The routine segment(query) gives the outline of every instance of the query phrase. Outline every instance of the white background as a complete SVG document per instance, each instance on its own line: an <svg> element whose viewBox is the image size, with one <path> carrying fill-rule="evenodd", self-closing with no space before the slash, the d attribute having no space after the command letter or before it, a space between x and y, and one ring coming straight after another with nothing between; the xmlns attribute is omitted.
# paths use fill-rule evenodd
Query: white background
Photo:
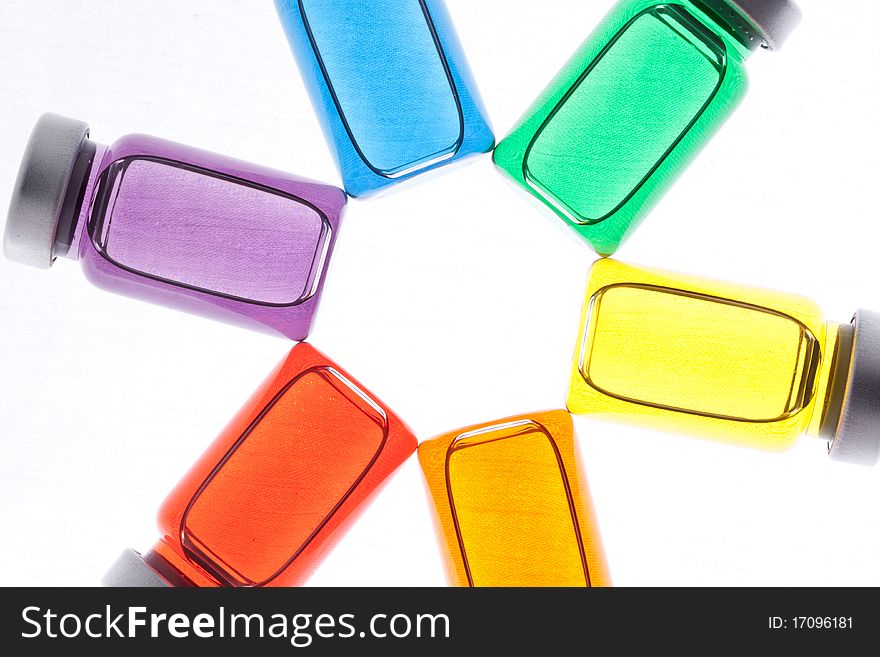
<svg viewBox="0 0 880 657"><path fill-rule="evenodd" d="M87 284L75 262L60 259L49 272L0 261L0 584L95 584L123 547L147 550L157 538L154 515L167 492L291 345L284 341L99 291ZM384 197L349 203L311 341L389 403L423 439L464 425L563 404L591 250L495 171L488 155L403 185ZM748 63L752 84L745 103L617 256L621 260L802 293L819 300L832 320L848 321L857 306L880 310L877 204L880 97L880 2L800 0L806 19L780 53L757 52ZM94 140L108 144L128 132L144 132L338 184L338 178L271 2L173 0L130 2L3 0L0 10L0 207L5 208L28 132L40 113L51 110L89 122ZM880 585L880 470L831 462L821 440L804 436L792 451L777 455L577 418L579 440L615 583L622 585ZM502 136L612 4L605 0L449 0L449 4L498 137ZM445 581L418 462L412 457L309 581L316 585L442 585Z"/></svg>

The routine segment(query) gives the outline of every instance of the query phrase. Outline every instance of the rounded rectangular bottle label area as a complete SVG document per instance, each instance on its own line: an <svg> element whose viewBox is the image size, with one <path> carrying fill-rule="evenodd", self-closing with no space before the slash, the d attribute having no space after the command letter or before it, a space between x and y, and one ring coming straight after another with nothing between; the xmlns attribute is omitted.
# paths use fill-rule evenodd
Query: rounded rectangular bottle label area
<svg viewBox="0 0 880 657"><path fill-rule="evenodd" d="M746 422L775 422L795 414L810 402L820 357L818 340L806 326L794 318L769 309L722 298L649 285L619 284L599 289L590 300L579 365L580 372L588 384L600 392L622 400L675 411Z"/></svg>
<svg viewBox="0 0 880 657"><path fill-rule="evenodd" d="M524 420L480 429L458 436L450 445L446 458L446 482L450 505L468 580L471 586L580 586L591 585L569 483L554 438L538 423Z"/></svg>
<svg viewBox="0 0 880 657"><path fill-rule="evenodd" d="M299 6L312 46L337 109L354 146L365 163L377 173L390 178L398 177L454 156L462 140L463 118L448 68L426 4L421 0L299 0Z"/></svg>
<svg viewBox="0 0 880 657"><path fill-rule="evenodd" d="M257 586L268 584L295 559L361 481L384 447L388 430L386 416L379 406L354 384L330 367L315 367L297 376L267 405L198 490L183 515L181 531L184 553L224 585Z"/></svg>
<svg viewBox="0 0 880 657"><path fill-rule="evenodd" d="M295 305L313 296L323 269L330 240L331 226L325 217L307 201L211 171L169 160L134 157L124 158L111 164L102 176L90 230L93 244L105 258L125 269L164 282L243 301L267 305Z"/></svg>
<svg viewBox="0 0 880 657"><path fill-rule="evenodd" d="M595 224L613 214L641 187L699 117L721 85L726 65L725 45L703 27L680 6L662 5L645 10L629 22L583 73L537 131L526 152L523 164L524 179L536 192L575 223Z"/></svg>

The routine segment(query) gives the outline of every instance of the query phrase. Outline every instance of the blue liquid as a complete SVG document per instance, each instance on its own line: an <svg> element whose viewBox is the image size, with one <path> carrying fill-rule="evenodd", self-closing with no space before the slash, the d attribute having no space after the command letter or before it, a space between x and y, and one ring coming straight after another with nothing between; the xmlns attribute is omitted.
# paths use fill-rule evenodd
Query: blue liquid
<svg viewBox="0 0 880 657"><path fill-rule="evenodd" d="M276 0L276 4L312 99L337 158L347 192L360 196L467 154L490 151L494 139L476 95L475 88L442 0Z"/></svg>
<svg viewBox="0 0 880 657"><path fill-rule="evenodd" d="M433 28L419 3L396 0L361 0L356 8L345 2L328 2L321 0L300 0L305 21L335 100L352 140L360 150L367 164L383 175L394 176L440 157L453 155L461 141L461 115L443 58L433 36ZM401 42L400 34L406 34L407 38Z"/></svg>

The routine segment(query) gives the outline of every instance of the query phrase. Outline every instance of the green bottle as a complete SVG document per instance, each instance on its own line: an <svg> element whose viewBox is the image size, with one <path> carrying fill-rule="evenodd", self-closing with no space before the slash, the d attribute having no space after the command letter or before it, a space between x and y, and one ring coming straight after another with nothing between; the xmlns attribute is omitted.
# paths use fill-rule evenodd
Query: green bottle
<svg viewBox="0 0 880 657"><path fill-rule="evenodd" d="M792 0L678 0L664 4L651 0L623 0L616 5L496 149L492 159L510 177L543 202L588 241L600 255L610 255L643 218L737 106L748 88L744 62L756 48L777 49L800 19L800 12Z"/></svg>

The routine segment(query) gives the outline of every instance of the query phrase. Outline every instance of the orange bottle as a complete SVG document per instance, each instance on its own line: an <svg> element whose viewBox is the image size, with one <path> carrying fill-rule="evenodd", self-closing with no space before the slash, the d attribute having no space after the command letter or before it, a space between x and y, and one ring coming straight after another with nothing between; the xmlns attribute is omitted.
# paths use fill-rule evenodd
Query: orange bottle
<svg viewBox="0 0 880 657"><path fill-rule="evenodd" d="M456 586L610 586L610 582L599 533L585 481L579 473L571 415L564 411L549 411L511 417L494 422L467 427L421 443L418 456L435 506L438 529L445 551L448 580Z"/></svg>
<svg viewBox="0 0 880 657"><path fill-rule="evenodd" d="M305 342L293 348L174 489L162 506L157 521L164 536L143 556L132 550L126 550L103 579L106 586L172 585L177 586L290 586L302 583L386 479L416 449L416 438L398 417L341 368Z"/></svg>

